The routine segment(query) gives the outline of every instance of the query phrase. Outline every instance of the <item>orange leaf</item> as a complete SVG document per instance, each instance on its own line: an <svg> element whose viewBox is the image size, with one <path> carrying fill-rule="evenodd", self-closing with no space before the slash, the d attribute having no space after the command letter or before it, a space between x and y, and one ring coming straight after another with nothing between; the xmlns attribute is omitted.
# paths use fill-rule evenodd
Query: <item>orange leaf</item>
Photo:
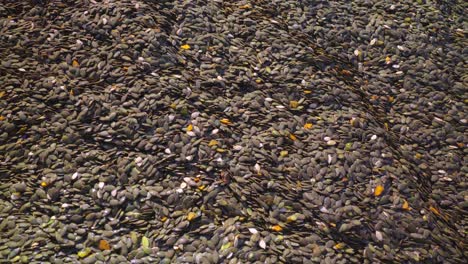
<svg viewBox="0 0 468 264"><path fill-rule="evenodd" d="M279 232L283 230L283 228L279 225L275 225L271 227L272 230L276 232Z"/></svg>
<svg viewBox="0 0 468 264"><path fill-rule="evenodd" d="M384 191L384 187L382 185L378 185L375 189L374 191L374 195L376 196L380 196L383 192Z"/></svg>
<svg viewBox="0 0 468 264"><path fill-rule="evenodd" d="M77 60L73 60L72 65L74 67L79 67L79 64Z"/></svg>
<svg viewBox="0 0 468 264"><path fill-rule="evenodd" d="M226 118L224 118L220 120L221 123L226 124L226 125L231 124L230 120Z"/></svg>
<svg viewBox="0 0 468 264"><path fill-rule="evenodd" d="M289 137L290 139L294 141L298 139L297 138L294 134L290 134Z"/></svg>
<svg viewBox="0 0 468 264"><path fill-rule="evenodd" d="M6 119L4 116L0 116L0 121L2 121Z"/></svg>
<svg viewBox="0 0 468 264"><path fill-rule="evenodd" d="M99 249L104 251L105 250L110 250L111 248L109 244L106 240L100 240L99 243Z"/></svg>
<svg viewBox="0 0 468 264"><path fill-rule="evenodd" d="M304 128L307 129L311 129L313 126L313 124L311 123L306 123L305 125L304 123Z"/></svg>
<svg viewBox="0 0 468 264"><path fill-rule="evenodd" d="M402 209L406 210L410 210L411 208L410 209L409 204L405 199L402 206Z"/></svg>
<svg viewBox="0 0 468 264"><path fill-rule="evenodd" d="M442 215L440 213L435 207L431 206L430 205L430 209L429 207L430 211L431 211L435 214L439 216Z"/></svg>
<svg viewBox="0 0 468 264"><path fill-rule="evenodd" d="M187 131L192 131L193 129L193 125L191 124L190 123L187 127Z"/></svg>
<svg viewBox="0 0 468 264"><path fill-rule="evenodd" d="M343 243L339 243L335 245L334 244L334 248L338 250L344 248L345 244Z"/></svg>

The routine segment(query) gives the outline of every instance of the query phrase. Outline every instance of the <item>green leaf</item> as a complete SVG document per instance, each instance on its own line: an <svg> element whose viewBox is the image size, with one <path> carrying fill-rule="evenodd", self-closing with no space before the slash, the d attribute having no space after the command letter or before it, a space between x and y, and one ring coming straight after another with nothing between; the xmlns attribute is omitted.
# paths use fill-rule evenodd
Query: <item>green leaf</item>
<svg viewBox="0 0 468 264"><path fill-rule="evenodd" d="M148 238L145 236L143 236L141 241L143 249L144 248L145 250L145 248L149 248L150 243Z"/></svg>

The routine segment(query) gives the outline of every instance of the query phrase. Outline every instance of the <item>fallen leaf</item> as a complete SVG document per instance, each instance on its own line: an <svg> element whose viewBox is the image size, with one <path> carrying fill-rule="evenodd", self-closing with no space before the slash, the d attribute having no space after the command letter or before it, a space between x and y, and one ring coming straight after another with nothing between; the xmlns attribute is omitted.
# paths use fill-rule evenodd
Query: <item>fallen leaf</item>
<svg viewBox="0 0 468 264"><path fill-rule="evenodd" d="M48 186L47 182L43 181L43 183L42 181L40 185L45 188L46 187Z"/></svg>
<svg viewBox="0 0 468 264"><path fill-rule="evenodd" d="M334 245L334 248L338 250L342 249L343 247L344 249L345 244L343 243L336 243L338 244Z"/></svg>
<svg viewBox="0 0 468 264"><path fill-rule="evenodd" d="M304 90L304 91L305 94L309 94L313 92L310 90Z"/></svg>
<svg viewBox="0 0 468 264"><path fill-rule="evenodd" d="M439 216L442 215L440 213L435 207L431 206L430 205L430 209L429 207L430 211L431 211L435 214Z"/></svg>
<svg viewBox="0 0 468 264"><path fill-rule="evenodd" d="M209 141L208 146L211 146L209 147L214 146L218 144L218 141L214 140L210 140L210 143Z"/></svg>
<svg viewBox="0 0 468 264"><path fill-rule="evenodd" d="M189 212L187 216L187 220L190 221L192 221L195 217L196 219L197 214L193 212Z"/></svg>
<svg viewBox="0 0 468 264"><path fill-rule="evenodd" d="M385 59L386 64L390 64L391 63L391 59L388 55Z"/></svg>
<svg viewBox="0 0 468 264"><path fill-rule="evenodd" d="M221 250L225 250L231 247L231 242L227 242L227 243L221 246Z"/></svg>
<svg viewBox="0 0 468 264"><path fill-rule="evenodd" d="M163 222L167 221L168 218L165 216L164 215L161 219L161 222Z"/></svg>
<svg viewBox="0 0 468 264"><path fill-rule="evenodd" d="M250 4L246 4L239 7L241 9L247 9L251 8L251 5Z"/></svg>
<svg viewBox="0 0 468 264"><path fill-rule="evenodd" d="M297 138L294 134L290 134L289 137L290 139L294 141L298 139Z"/></svg>
<svg viewBox="0 0 468 264"><path fill-rule="evenodd" d="M409 204L405 199L402 206L402 209L406 210L410 210Z"/></svg>
<svg viewBox="0 0 468 264"><path fill-rule="evenodd" d="M227 125L231 124L230 120L226 118L224 118L220 120L220 122Z"/></svg>
<svg viewBox="0 0 468 264"><path fill-rule="evenodd" d="M186 44L185 44L180 47L185 50L186 50L190 49L190 45Z"/></svg>
<svg viewBox="0 0 468 264"><path fill-rule="evenodd" d="M385 188L381 185L380 185L376 186L376 187L374 191L374 195L376 196L379 196L383 193L384 189Z"/></svg>
<svg viewBox="0 0 468 264"><path fill-rule="evenodd" d="M299 105L298 101L290 101L290 107L294 109L298 107Z"/></svg>
<svg viewBox="0 0 468 264"><path fill-rule="evenodd" d="M84 258L86 257L92 252L90 248L86 248L82 250L77 253L78 257L80 258Z"/></svg>
<svg viewBox="0 0 468 264"><path fill-rule="evenodd" d="M5 91L1 91L0 94L0 98L1 98L5 95Z"/></svg>
<svg viewBox="0 0 468 264"><path fill-rule="evenodd" d="M202 191L207 187L204 185L202 185L198 187L198 190Z"/></svg>
<svg viewBox="0 0 468 264"><path fill-rule="evenodd" d="M283 228L279 225L275 225L271 227L272 230L276 232L279 232L283 230Z"/></svg>
<svg viewBox="0 0 468 264"><path fill-rule="evenodd" d="M109 241L104 240L100 240L99 242L99 246L98 246L100 250L104 251L105 250L110 250L111 248L108 242Z"/></svg>
<svg viewBox="0 0 468 264"><path fill-rule="evenodd" d="M394 102L394 97L393 96L389 96L388 99L389 102L392 103Z"/></svg>
<svg viewBox="0 0 468 264"><path fill-rule="evenodd" d="M297 220L297 215L295 214L292 215L287 218L287 221L288 223L293 222Z"/></svg>
<svg viewBox="0 0 468 264"><path fill-rule="evenodd" d="M73 60L72 65L74 67L79 67L79 64L77 60Z"/></svg>
<svg viewBox="0 0 468 264"><path fill-rule="evenodd" d="M342 70L341 73L342 74L346 76L349 76L353 74L349 71L347 70L346 70Z"/></svg>
<svg viewBox="0 0 468 264"><path fill-rule="evenodd" d="M2 121L6 119L4 116L0 116L0 121Z"/></svg>
<svg viewBox="0 0 468 264"><path fill-rule="evenodd" d="M311 129L313 126L313 124L311 123L306 123L305 125L304 123L304 128L307 129Z"/></svg>
<svg viewBox="0 0 468 264"><path fill-rule="evenodd" d="M193 125L191 124L189 124L186 129L188 131L192 131L193 129Z"/></svg>
<svg viewBox="0 0 468 264"><path fill-rule="evenodd" d="M143 248L149 248L150 243L148 238L145 236L143 236L141 242Z"/></svg>
<svg viewBox="0 0 468 264"><path fill-rule="evenodd" d="M288 155L288 151L281 151L280 154L281 157L284 157Z"/></svg>

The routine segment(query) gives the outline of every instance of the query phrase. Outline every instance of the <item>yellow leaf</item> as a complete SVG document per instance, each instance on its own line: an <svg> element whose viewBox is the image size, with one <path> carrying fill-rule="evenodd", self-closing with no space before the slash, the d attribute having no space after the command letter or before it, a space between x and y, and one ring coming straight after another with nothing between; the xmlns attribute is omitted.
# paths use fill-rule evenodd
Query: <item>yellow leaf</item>
<svg viewBox="0 0 468 264"><path fill-rule="evenodd" d="M176 103L171 103L170 106L170 108L175 109L176 109L177 105Z"/></svg>
<svg viewBox="0 0 468 264"><path fill-rule="evenodd" d="M74 94L73 90L70 90L69 93L72 97Z"/></svg>
<svg viewBox="0 0 468 264"><path fill-rule="evenodd" d="M226 152L228 150L221 148L217 148L216 151L222 153Z"/></svg>
<svg viewBox="0 0 468 264"><path fill-rule="evenodd" d="M100 250L104 251L105 250L110 250L111 248L109 244L106 240L100 240L99 242L99 246L98 246Z"/></svg>
<svg viewBox="0 0 468 264"><path fill-rule="evenodd" d="M42 181L40 185L45 188L46 187L48 186L48 183L44 181L43 182Z"/></svg>
<svg viewBox="0 0 468 264"><path fill-rule="evenodd" d="M0 94L0 98L1 98L5 95L5 91L1 91Z"/></svg>
<svg viewBox="0 0 468 264"><path fill-rule="evenodd" d="M391 63L391 59L388 55L385 59L386 64L390 64Z"/></svg>
<svg viewBox="0 0 468 264"><path fill-rule="evenodd" d="M4 116L0 116L0 121L2 121L6 119Z"/></svg>
<svg viewBox="0 0 468 264"><path fill-rule="evenodd" d="M289 137L290 139L294 141L298 139L297 138L294 134L290 134Z"/></svg>
<svg viewBox="0 0 468 264"><path fill-rule="evenodd" d="M255 82L257 83L261 83L263 81L260 79L256 79Z"/></svg>
<svg viewBox="0 0 468 264"><path fill-rule="evenodd" d="M307 129L311 129L313 126L313 124L311 123L306 123L305 125L304 123L304 128Z"/></svg>
<svg viewBox="0 0 468 264"><path fill-rule="evenodd" d="M211 146L209 147L214 146L218 144L218 141L214 140L210 140L210 143L209 141L208 146Z"/></svg>
<svg viewBox="0 0 468 264"><path fill-rule="evenodd" d="M191 124L189 124L186 129L188 131L192 131L193 129L193 125Z"/></svg>
<svg viewBox="0 0 468 264"><path fill-rule="evenodd" d="M197 188L201 191L202 191L207 187L204 185L202 185Z"/></svg>
<svg viewBox="0 0 468 264"><path fill-rule="evenodd" d="M242 9L247 9L251 8L251 5L249 4L245 4L247 5L243 5L238 8Z"/></svg>
<svg viewBox="0 0 468 264"><path fill-rule="evenodd" d="M197 214L193 212L189 212L187 216L187 220L190 221L192 221L195 217L196 219Z"/></svg>
<svg viewBox="0 0 468 264"><path fill-rule="evenodd" d="M280 154L281 157L284 157L288 155L288 151L281 151Z"/></svg>
<svg viewBox="0 0 468 264"><path fill-rule="evenodd" d="M431 206L430 205L430 209L429 207L430 211L431 211L435 214L439 216L442 215L440 213L435 207Z"/></svg>
<svg viewBox="0 0 468 264"><path fill-rule="evenodd" d="M376 186L376 187L374 191L374 195L376 196L379 196L383 193L384 189L385 188L381 185L380 185Z"/></svg>
<svg viewBox="0 0 468 264"><path fill-rule="evenodd" d="M389 102L392 103L394 102L394 97L393 96L389 96L388 99Z"/></svg>
<svg viewBox="0 0 468 264"><path fill-rule="evenodd" d="M185 50L186 50L190 49L190 45L186 44L185 44L180 47Z"/></svg>
<svg viewBox="0 0 468 264"><path fill-rule="evenodd" d="M309 94L313 92L310 90L304 90L304 91L305 94Z"/></svg>
<svg viewBox="0 0 468 264"><path fill-rule="evenodd" d="M272 230L276 232L279 232L283 230L283 228L279 225L275 225L271 227Z"/></svg>
<svg viewBox="0 0 468 264"><path fill-rule="evenodd" d="M161 222L165 222L168 218L165 216L164 215L161 219Z"/></svg>
<svg viewBox="0 0 468 264"><path fill-rule="evenodd" d="M231 121L229 119L225 118L224 118L220 120L220 122L227 125L231 124Z"/></svg>
<svg viewBox="0 0 468 264"><path fill-rule="evenodd" d="M79 64L77 60L73 60L72 65L74 67L79 67Z"/></svg>
<svg viewBox="0 0 468 264"><path fill-rule="evenodd" d="M82 250L77 253L78 257L80 258L84 258L86 257L92 252L90 248L86 248Z"/></svg>
<svg viewBox="0 0 468 264"><path fill-rule="evenodd" d="M411 208L410 209L409 204L405 199L402 206L402 209L406 210L410 210Z"/></svg>
<svg viewBox="0 0 468 264"><path fill-rule="evenodd" d="M419 153L416 153L414 156L415 159L421 159L422 157L423 156Z"/></svg>
<svg viewBox="0 0 468 264"><path fill-rule="evenodd" d="M299 105L298 101L290 101L290 107L294 109L298 107Z"/></svg>
<svg viewBox="0 0 468 264"><path fill-rule="evenodd" d="M345 244L343 243L338 243L333 247L338 250L339 250L345 247Z"/></svg>
<svg viewBox="0 0 468 264"><path fill-rule="evenodd" d="M298 215L294 214L292 215L287 218L287 222L289 223L293 222L297 220L297 216Z"/></svg>

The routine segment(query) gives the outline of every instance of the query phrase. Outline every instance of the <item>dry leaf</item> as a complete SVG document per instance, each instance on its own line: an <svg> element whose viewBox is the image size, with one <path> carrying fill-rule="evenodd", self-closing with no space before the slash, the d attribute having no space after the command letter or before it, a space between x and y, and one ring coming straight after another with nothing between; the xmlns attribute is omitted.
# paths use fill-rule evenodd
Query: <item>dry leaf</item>
<svg viewBox="0 0 468 264"><path fill-rule="evenodd" d="M46 187L48 186L47 182L43 181L43 183L42 181L40 185L45 188Z"/></svg>
<svg viewBox="0 0 468 264"><path fill-rule="evenodd" d="M161 222L163 222L167 221L168 218L165 216L164 215L161 219Z"/></svg>
<svg viewBox="0 0 468 264"><path fill-rule="evenodd" d="M410 210L409 204L405 199L402 206L402 209L406 210Z"/></svg>
<svg viewBox="0 0 468 264"><path fill-rule="evenodd" d="M313 92L310 90L304 90L304 91L305 94L309 94Z"/></svg>
<svg viewBox="0 0 468 264"><path fill-rule="evenodd" d="M279 225L275 225L271 227L272 230L276 232L279 232L283 230L283 228Z"/></svg>
<svg viewBox="0 0 468 264"><path fill-rule="evenodd" d="M281 151L280 154L281 157L284 157L288 155L288 151Z"/></svg>
<svg viewBox="0 0 468 264"><path fill-rule="evenodd" d="M431 206L430 205L430 209L429 207L430 211L431 211L435 214L439 216L442 215L440 213L435 207Z"/></svg>
<svg viewBox="0 0 468 264"><path fill-rule="evenodd" d="M306 123L304 126L305 129L311 129L313 126L313 124L311 123Z"/></svg>
<svg viewBox="0 0 468 264"><path fill-rule="evenodd" d="M6 119L4 116L0 116L0 121L2 121Z"/></svg>
<svg viewBox="0 0 468 264"><path fill-rule="evenodd" d="M391 59L388 55L385 59L386 64L390 64L391 63Z"/></svg>
<svg viewBox="0 0 468 264"><path fill-rule="evenodd" d="M109 244L106 240L100 240L99 242L99 246L98 246L100 250L104 251L105 250L110 250L111 248Z"/></svg>
<svg viewBox="0 0 468 264"><path fill-rule="evenodd" d="M211 146L209 147L214 146L218 144L218 141L214 140L210 140L210 143L209 141L208 146Z"/></svg>
<svg viewBox="0 0 468 264"><path fill-rule="evenodd" d="M196 216L196 213L192 212L189 212L187 216L187 220L190 221L192 221L195 217L196 219L197 214Z"/></svg>
<svg viewBox="0 0 468 264"><path fill-rule="evenodd" d="M290 134L289 137L290 139L294 141L298 139L297 138L294 134Z"/></svg>
<svg viewBox="0 0 468 264"><path fill-rule="evenodd" d="M290 107L294 109L298 107L299 105L298 101L290 101Z"/></svg>
<svg viewBox="0 0 468 264"><path fill-rule="evenodd" d="M224 118L220 120L221 123L226 124L226 125L231 124L230 120L226 118Z"/></svg>
<svg viewBox="0 0 468 264"><path fill-rule="evenodd" d="M79 67L79 64L77 60L73 60L72 65L74 67Z"/></svg>
<svg viewBox="0 0 468 264"><path fill-rule="evenodd" d="M239 7L241 9L247 9L251 8L251 5L250 4L246 4Z"/></svg>
<svg viewBox="0 0 468 264"><path fill-rule="evenodd" d="M334 244L334 248L338 250L339 250L345 247L345 244L343 243L339 243L335 245Z"/></svg>
<svg viewBox="0 0 468 264"><path fill-rule="evenodd" d="M384 191L384 187L382 185L378 185L375 189L374 191L374 195L376 196L380 196L383 192Z"/></svg>
<svg viewBox="0 0 468 264"><path fill-rule="evenodd" d="M193 129L193 125L191 124L189 124L186 129L188 131L192 131Z"/></svg>
<svg viewBox="0 0 468 264"><path fill-rule="evenodd" d="M5 91L1 91L0 94L0 98L1 98L5 95Z"/></svg>
<svg viewBox="0 0 468 264"><path fill-rule="evenodd" d="M190 45L186 44L185 44L180 47L185 50L186 50L190 49Z"/></svg>

